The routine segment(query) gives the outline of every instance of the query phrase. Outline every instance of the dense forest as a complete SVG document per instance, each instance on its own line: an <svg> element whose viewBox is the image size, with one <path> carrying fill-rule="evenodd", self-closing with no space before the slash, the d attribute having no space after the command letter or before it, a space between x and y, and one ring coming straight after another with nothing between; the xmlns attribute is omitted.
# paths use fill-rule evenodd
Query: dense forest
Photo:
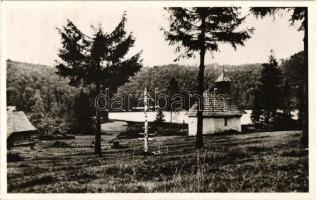
<svg viewBox="0 0 317 200"><path fill-rule="evenodd" d="M144 68L138 73L130 79L130 81L118 89L118 95L127 96L130 94L135 95L136 97L141 95L146 86L150 94L154 94L156 87L157 89L157 95L169 95L168 85L170 80L174 77L176 79L178 87L178 93L184 95L186 101L188 98L188 94L197 94L197 78L198 68L194 66L185 66L174 64L170 64L172 65L157 66L150 68ZM231 92L232 96L239 106L240 107L246 109L251 107L252 103L252 94L261 71L261 64L250 64L233 66L229 65L224 66L216 64L206 65L205 78L205 88L210 88L214 86L214 81L221 73L223 68L232 81L231 86ZM188 106L185 101L185 108L188 109Z"/></svg>
<svg viewBox="0 0 317 200"><path fill-rule="evenodd" d="M186 66L175 64L169 64L171 65L156 66L149 68L144 68L134 76L130 78L129 82L119 88L117 94L126 97L130 94L136 98L142 95L145 86L150 94L154 94L156 89L157 95L167 95L170 93L168 88L170 80L174 78L176 79L178 87L178 93L184 95L193 94L197 94L197 76L198 70L197 66ZM262 63L235 65L220 65L215 63L213 64L206 65L205 76L205 89L213 88L215 79L222 73L222 69L231 80L231 94L233 99L241 109L251 109L253 101L255 89L258 87L262 69L263 69ZM283 74L283 81L287 81L290 86L290 100L292 109L298 108L298 86L302 80L301 71L304 70L303 63L303 52L299 52L287 59L280 59L279 66ZM185 108L189 108L185 101Z"/></svg>
<svg viewBox="0 0 317 200"><path fill-rule="evenodd" d="M24 111L29 117L34 125L41 131L46 132L63 131L72 129L83 130L81 126L83 122L90 123L91 120L82 115L83 110L90 109L87 89L83 88L77 89L68 85L69 80L61 78L55 73L57 69L47 66L18 62L7 60L7 106L16 106L17 110Z"/></svg>
<svg viewBox="0 0 317 200"><path fill-rule="evenodd" d="M59 77L56 73L56 69L49 66L24 63L7 60L7 105L16 106L18 110L22 110L29 116L31 120L40 130L52 132L58 130L76 130L76 133L81 133L92 132L90 129L92 122L93 110L92 93L90 88L76 88L69 85L69 80ZM132 94L137 99L142 93L146 86L150 94L153 94L156 87L159 94L169 94L168 88L170 80L174 77L177 82L179 93L185 95L190 93L195 94L197 86L197 66L185 66L174 64L160 66L144 67L125 84L118 89L117 94L122 95ZM231 87L231 93L240 108L247 109L251 109L255 90L261 74L262 64L231 65L224 65L214 64L206 65L205 78L205 88L212 88L214 81L224 68L226 73L232 82ZM298 107L298 86L302 80L300 75L303 68L303 53L299 52L287 59L281 61L279 67L283 73L284 80L287 80L291 88L291 105L293 109Z"/></svg>

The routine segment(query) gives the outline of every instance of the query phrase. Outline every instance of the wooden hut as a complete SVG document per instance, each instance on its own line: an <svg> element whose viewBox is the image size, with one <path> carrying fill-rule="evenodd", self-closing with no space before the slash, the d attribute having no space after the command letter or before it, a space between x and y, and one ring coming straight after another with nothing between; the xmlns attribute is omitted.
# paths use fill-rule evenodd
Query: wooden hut
<svg viewBox="0 0 317 200"><path fill-rule="evenodd" d="M230 94L230 84L231 80L228 78L223 70L222 75L221 73L215 82L215 87L210 90L212 91L207 90L204 92L203 97L204 108L203 111L203 134L211 134L219 132L230 131L234 131L241 132L241 122L240 117L246 112L239 110L233 101ZM196 102L189 111L188 116L189 135L192 136L197 134L197 113L198 105Z"/></svg>
<svg viewBox="0 0 317 200"><path fill-rule="evenodd" d="M7 109L7 148L9 149L15 146L19 146L30 145L32 144L31 139L31 135L35 133L36 133L37 129L33 126L23 111L16 111L15 107L11 106L10 105Z"/></svg>

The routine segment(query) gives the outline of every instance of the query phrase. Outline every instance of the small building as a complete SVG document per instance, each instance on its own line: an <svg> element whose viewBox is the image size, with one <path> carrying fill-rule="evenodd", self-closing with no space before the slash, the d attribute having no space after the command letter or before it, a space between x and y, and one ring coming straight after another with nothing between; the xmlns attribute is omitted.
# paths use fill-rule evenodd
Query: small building
<svg viewBox="0 0 317 200"><path fill-rule="evenodd" d="M238 109L236 105L233 101L230 94L230 85L231 81L225 74L224 69L215 82L215 87L210 90L206 90L203 95L203 102L204 106L203 113L203 134L211 134L219 132L230 131L234 131L241 132L241 121L240 119L244 112ZM198 103L196 102L191 108L188 113L188 123L189 135L193 136L197 134L197 113Z"/></svg>
<svg viewBox="0 0 317 200"><path fill-rule="evenodd" d="M15 146L31 145L31 135L35 133L36 133L37 129L33 126L23 111L16 111L16 108L13 106L8 106L7 109L7 148L9 149Z"/></svg>

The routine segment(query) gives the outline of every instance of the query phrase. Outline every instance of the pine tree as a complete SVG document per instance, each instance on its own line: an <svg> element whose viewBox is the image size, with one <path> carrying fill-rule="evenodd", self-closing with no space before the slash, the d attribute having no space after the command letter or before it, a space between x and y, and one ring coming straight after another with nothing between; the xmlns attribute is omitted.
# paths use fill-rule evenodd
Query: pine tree
<svg viewBox="0 0 317 200"><path fill-rule="evenodd" d="M58 103L55 101L54 100L51 104L50 109L50 113L53 118L59 118L60 114L60 110L58 106Z"/></svg>
<svg viewBox="0 0 317 200"><path fill-rule="evenodd" d="M253 105L252 120L262 122L266 127L271 128L275 120L277 114L277 110L283 107L283 89L282 91L283 78L281 70L278 68L278 64L274 56L270 54L269 58L269 62L263 64L263 68L261 72L260 82L259 87L255 95Z"/></svg>
<svg viewBox="0 0 317 200"><path fill-rule="evenodd" d="M299 115L302 116L302 127L303 133L301 143L304 147L308 147L308 8L306 7L268 7L254 7L249 10L256 16L262 18L268 15L274 16L283 11L286 11L291 14L290 20L292 27L300 21L300 25L297 31L304 31L304 36L303 40L304 48L304 66L303 64L304 69L302 75L304 81L301 83L302 88L302 92L300 102L299 111Z"/></svg>
<svg viewBox="0 0 317 200"><path fill-rule="evenodd" d="M40 90L37 89L35 92L34 96L32 98L32 102L33 100L34 104L35 105L31 106L31 114L32 112L31 119L32 123L41 131L42 131L42 125L43 119L45 116L45 112L43 100L41 96Z"/></svg>
<svg viewBox="0 0 317 200"><path fill-rule="evenodd" d="M244 45L244 41L250 38L253 28L238 29L239 25L244 21L246 17L240 17L239 8L231 7L198 7L188 8L172 7L166 9L169 13L169 30L161 29L164 31L166 38L170 45L176 45L176 52L181 52L177 59L194 57L198 52L200 59L199 70L197 79L198 81L198 95L202 98L204 90L204 84L205 56L207 52L214 52L219 51L218 44L221 43L229 43L236 49L237 45ZM197 107L202 108L197 110L197 122L196 148L200 148L204 146L202 133L203 123L203 100L201 105Z"/></svg>
<svg viewBox="0 0 317 200"><path fill-rule="evenodd" d="M90 105L89 96L85 91L81 90L79 94L75 96L74 111L74 117L76 118L75 123L75 130L80 134L85 134L89 133L92 129L92 123L93 125L92 118L92 109Z"/></svg>
<svg viewBox="0 0 317 200"><path fill-rule="evenodd" d="M127 34L125 30L126 20L126 14L124 14L118 26L110 33L104 33L101 27L95 30L94 36L90 37L81 32L72 22L68 20L66 26L58 30L62 38L62 47L59 51L58 55L60 59L57 64L58 74L63 77L69 77L71 85L79 86L80 85L94 85L95 87L96 94L100 93L101 89L110 88L113 93L116 89L127 81L129 77L135 74L141 67L140 52L129 58L125 59L130 48L134 46L135 40L131 33ZM101 155L101 130L100 111L96 108L96 122L95 145L95 154Z"/></svg>
<svg viewBox="0 0 317 200"><path fill-rule="evenodd" d="M259 89L256 89L254 92L253 102L252 107L251 119L253 123L257 125L261 123L262 119L261 117L263 113L262 109L261 98L260 92Z"/></svg>
<svg viewBox="0 0 317 200"><path fill-rule="evenodd" d="M7 89L6 94L7 92L7 102L8 106L17 105L18 105L19 99L20 101L19 96L19 91L14 87L8 86Z"/></svg>
<svg viewBox="0 0 317 200"><path fill-rule="evenodd" d="M282 109L283 107L283 112L285 115L290 117L291 115L291 101L290 103L291 95L289 81L287 80L285 80L283 84L283 92L282 90L283 96L283 102Z"/></svg>
<svg viewBox="0 0 317 200"><path fill-rule="evenodd" d="M24 90L23 97L25 108L24 108L26 113L28 113L30 109L31 103L30 99L32 98L33 94L33 89L29 87L26 87Z"/></svg>
<svg viewBox="0 0 317 200"><path fill-rule="evenodd" d="M281 107L282 97L282 88L281 90L283 78L282 74L279 68L278 69L278 64L274 56L272 55L271 55L268 63L263 64L263 69L261 73L260 83L261 82L262 83L260 86L260 90L262 94L263 105L264 115L264 120L267 126L268 124L269 126L271 120L274 122L276 114L277 109Z"/></svg>

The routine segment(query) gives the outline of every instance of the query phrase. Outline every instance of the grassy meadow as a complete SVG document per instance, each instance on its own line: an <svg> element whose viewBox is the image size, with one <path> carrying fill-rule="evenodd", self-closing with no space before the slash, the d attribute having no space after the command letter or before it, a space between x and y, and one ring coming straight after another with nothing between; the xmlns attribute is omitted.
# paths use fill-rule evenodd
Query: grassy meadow
<svg viewBox="0 0 317 200"><path fill-rule="evenodd" d="M149 144L150 150L157 153L157 155L142 155L143 142L136 139L120 139L120 148L113 149L108 142L109 137L103 134L103 153L102 157L95 156L92 142L95 136L76 136L76 139L60 141L42 141L32 150L26 147L21 147L11 150L11 154L19 154L19 159L15 161L8 162L8 193L15 193L27 192L39 193L60 192L64 193L107 192L308 192L308 152L300 147L300 131L283 131L279 132L263 132L243 134L219 135L204 136L205 149L199 151L194 149L195 137L181 136L158 136Z"/></svg>

